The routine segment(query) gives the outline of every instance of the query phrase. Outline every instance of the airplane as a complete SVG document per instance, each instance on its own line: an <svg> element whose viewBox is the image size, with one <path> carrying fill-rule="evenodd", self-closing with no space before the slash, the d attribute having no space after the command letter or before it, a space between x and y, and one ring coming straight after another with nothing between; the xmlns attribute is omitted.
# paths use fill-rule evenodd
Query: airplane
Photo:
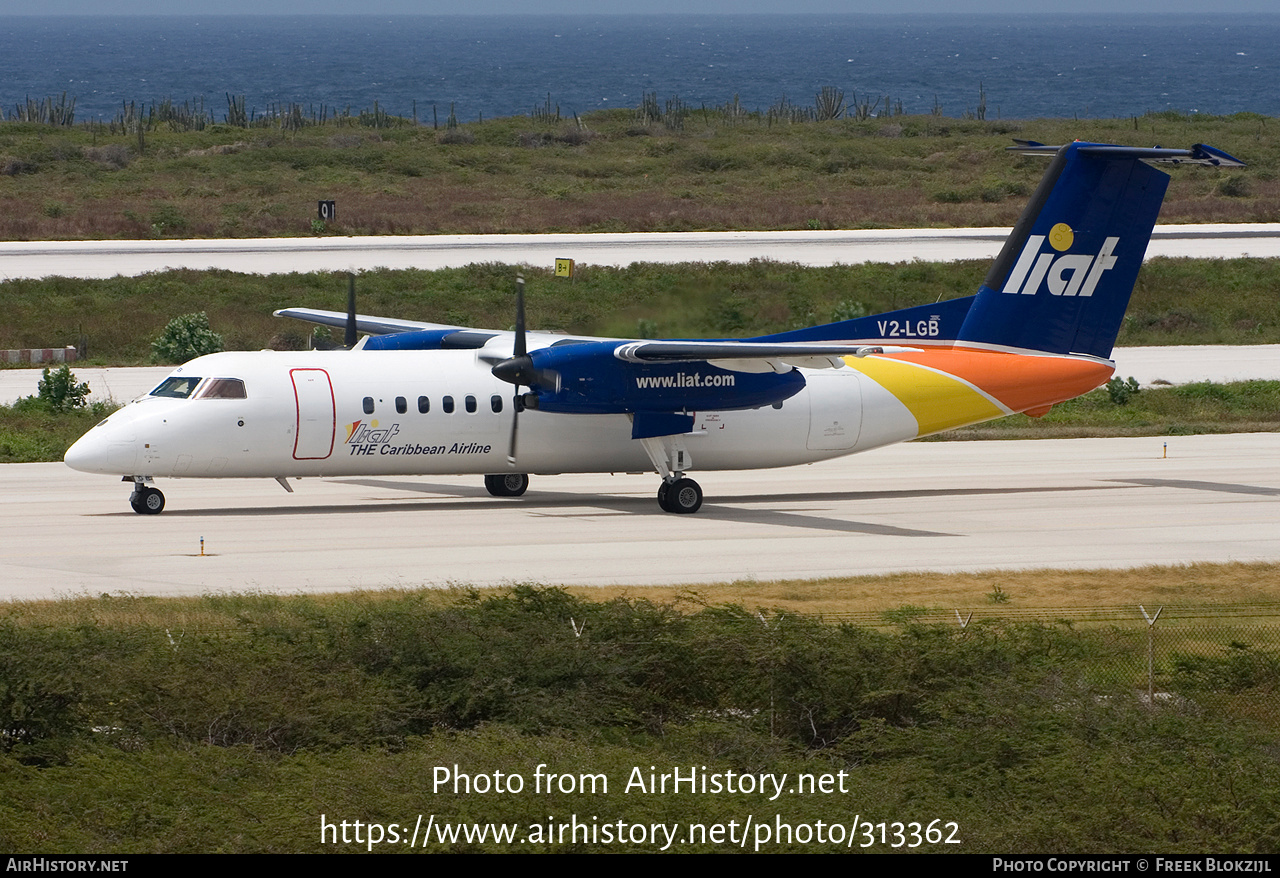
<svg viewBox="0 0 1280 878"><path fill-rule="evenodd" d="M140 514L160 514L166 503L154 479L272 477L291 493L289 478L445 474L480 474L491 496L524 495L531 474L655 471L661 478L656 497L662 511L686 515L701 508L704 493L688 472L783 467L851 454L1021 412L1035 417L1108 381L1114 370L1111 353L1170 178L1155 163L1242 167L1244 163L1203 143L1186 150L1075 142L1060 146L1017 140L1015 153L1050 157L1050 165L975 296L742 340L605 339L526 330L522 281L517 286L515 331L493 331L356 314L353 295L346 313L291 307L275 314L347 329L345 350L230 352L198 357L177 368L150 393L124 406L86 433L64 455L67 466L132 482L131 507Z"/></svg>

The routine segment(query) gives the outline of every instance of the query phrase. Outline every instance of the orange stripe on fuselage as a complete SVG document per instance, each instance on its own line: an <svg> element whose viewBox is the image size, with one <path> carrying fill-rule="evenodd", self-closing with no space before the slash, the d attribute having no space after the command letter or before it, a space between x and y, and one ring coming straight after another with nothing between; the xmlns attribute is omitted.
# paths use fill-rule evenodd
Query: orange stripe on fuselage
<svg viewBox="0 0 1280 878"><path fill-rule="evenodd" d="M1114 370L1109 364L1089 359L1058 356L1042 356L955 348L878 355L864 358L845 358L846 364L880 384L904 404L917 420L920 436L996 418L1012 412L1034 411L1042 415L1049 406L1083 394L1105 382Z"/></svg>
<svg viewBox="0 0 1280 878"><path fill-rule="evenodd" d="M1022 354L955 348L888 354L884 356L921 365L951 374L977 387L1014 412L1021 412L1062 402L1088 392L1103 384L1112 376L1114 369L1110 364L1091 359L1063 356Z"/></svg>

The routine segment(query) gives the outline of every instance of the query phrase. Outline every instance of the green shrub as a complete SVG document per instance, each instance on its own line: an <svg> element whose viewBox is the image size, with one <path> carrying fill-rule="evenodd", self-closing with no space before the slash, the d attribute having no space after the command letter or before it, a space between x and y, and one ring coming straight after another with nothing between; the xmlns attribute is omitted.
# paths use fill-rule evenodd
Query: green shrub
<svg viewBox="0 0 1280 878"><path fill-rule="evenodd" d="M1251 193L1251 189L1248 178L1237 174L1233 174L1222 181L1217 188L1219 193L1225 196L1240 198L1249 196Z"/></svg>
<svg viewBox="0 0 1280 878"><path fill-rule="evenodd" d="M171 320L159 337L152 342L152 358L154 362L171 363L183 363L196 357L223 351L223 337L210 329L207 314L200 312L182 315Z"/></svg>
<svg viewBox="0 0 1280 878"><path fill-rule="evenodd" d="M88 382L78 383L74 374L65 363L56 372L47 367L43 371L43 376L38 385L38 398L45 407L54 412L62 412L85 407L90 390Z"/></svg>
<svg viewBox="0 0 1280 878"><path fill-rule="evenodd" d="M1126 380L1114 376L1106 385L1107 392L1112 403L1118 406L1126 405L1140 390L1139 383L1131 376Z"/></svg>
<svg viewBox="0 0 1280 878"><path fill-rule="evenodd" d="M182 232L188 228L188 221L175 206L166 204L161 206L151 214L150 221L153 237L163 237L167 232Z"/></svg>
<svg viewBox="0 0 1280 878"><path fill-rule="evenodd" d="M845 299L840 302L835 308L832 314L832 322L838 322L866 317L870 312L866 305L862 302L857 300Z"/></svg>

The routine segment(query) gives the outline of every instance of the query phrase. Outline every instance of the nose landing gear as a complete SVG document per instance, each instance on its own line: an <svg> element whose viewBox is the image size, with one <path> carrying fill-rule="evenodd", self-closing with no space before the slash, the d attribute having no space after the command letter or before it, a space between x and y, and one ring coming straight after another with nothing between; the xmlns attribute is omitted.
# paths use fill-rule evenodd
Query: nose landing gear
<svg viewBox="0 0 1280 878"><path fill-rule="evenodd" d="M135 488L129 499L130 505L134 512L140 514L155 515L163 511L165 504L165 499L163 493L140 479L125 479L135 481Z"/></svg>

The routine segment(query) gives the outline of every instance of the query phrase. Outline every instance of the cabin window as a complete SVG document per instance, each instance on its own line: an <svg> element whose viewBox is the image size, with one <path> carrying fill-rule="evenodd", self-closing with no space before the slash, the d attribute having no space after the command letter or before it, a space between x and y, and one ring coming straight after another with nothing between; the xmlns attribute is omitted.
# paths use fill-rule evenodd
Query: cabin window
<svg viewBox="0 0 1280 878"><path fill-rule="evenodd" d="M477 410L477 402L476 397L469 395L465 397L465 408L468 413L475 413Z"/></svg>
<svg viewBox="0 0 1280 878"><path fill-rule="evenodd" d="M430 404L428 396L420 396L418 399L418 412L425 414L430 411Z"/></svg>
<svg viewBox="0 0 1280 878"><path fill-rule="evenodd" d="M442 400L442 407L444 412L447 413L452 414L454 410L454 401L452 396L444 396Z"/></svg>
<svg viewBox="0 0 1280 878"><path fill-rule="evenodd" d="M396 397L395 402L395 407L398 414L405 414L407 411L407 400L403 397Z"/></svg>
<svg viewBox="0 0 1280 878"><path fill-rule="evenodd" d="M491 408L494 413L500 413L503 409L503 397L496 394L491 396Z"/></svg>
<svg viewBox="0 0 1280 878"><path fill-rule="evenodd" d="M163 380L150 394L152 396L184 399L189 398L196 387L202 379L198 377L184 376L172 376Z"/></svg>
<svg viewBox="0 0 1280 878"><path fill-rule="evenodd" d="M363 400L363 410L365 414L373 414L375 410L374 401L373 397L365 397Z"/></svg>
<svg viewBox="0 0 1280 878"><path fill-rule="evenodd" d="M245 386L243 380L230 378L212 378L202 385L195 398L200 399L243 399L247 397Z"/></svg>

